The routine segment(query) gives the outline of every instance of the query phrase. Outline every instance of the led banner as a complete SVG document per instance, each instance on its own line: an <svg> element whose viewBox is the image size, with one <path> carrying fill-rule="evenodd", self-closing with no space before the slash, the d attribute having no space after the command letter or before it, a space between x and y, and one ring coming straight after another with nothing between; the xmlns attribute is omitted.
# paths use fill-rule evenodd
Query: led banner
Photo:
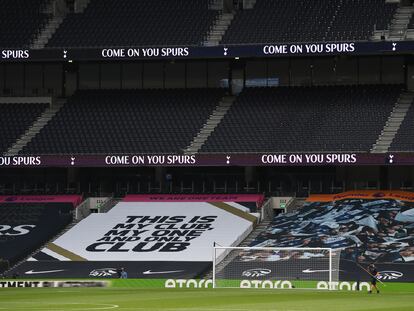
<svg viewBox="0 0 414 311"><path fill-rule="evenodd" d="M167 59L217 58L252 57L272 57L295 56L324 55L355 54L411 53L414 49L414 41L407 41L393 42L389 41L369 42L320 42L298 43L274 43L255 45L223 45L210 47L194 46L152 47L115 47L93 48L73 48L65 49L61 48L51 49L32 50L26 49L6 49L0 50L0 62L21 61L65 61L110 60Z"/></svg>
<svg viewBox="0 0 414 311"><path fill-rule="evenodd" d="M20 203L72 203L73 207L77 207L82 201L82 196L78 195L20 195L16 196L0 195L0 203L14 203L12 204Z"/></svg>
<svg viewBox="0 0 414 311"><path fill-rule="evenodd" d="M9 271L7 275L11 276L16 273L20 278L37 279L80 278L107 279L119 278L123 268L126 273L128 278L153 279L175 278L180 279L189 279L198 277L211 268L211 261L202 262L184 261L54 261L41 260L37 261L27 261Z"/></svg>
<svg viewBox="0 0 414 311"><path fill-rule="evenodd" d="M106 155L64 155L0 156L0 168L29 167L136 167L147 166L174 167L185 166L189 167L206 166L325 166L323 165L340 166L387 165L414 165L414 153L394 153L382 154L360 153L274 153L268 153L234 154L230 153L226 154L221 153L219 154L202 154L190 155L168 154L142 154Z"/></svg>
<svg viewBox="0 0 414 311"><path fill-rule="evenodd" d="M391 282L414 283L414 271L411 264L403 263L376 263L376 267L378 272L377 278L383 282L387 283ZM341 260L340 267L340 281L346 281L357 280L368 281L370 277L366 270L368 269L368 263L358 263L353 261L345 260Z"/></svg>
<svg viewBox="0 0 414 311"><path fill-rule="evenodd" d="M124 197L123 202L254 202L259 205L264 199L264 195L256 194L200 194L194 195L190 194L186 195L176 194L145 194L141 195L137 194L129 194Z"/></svg>
<svg viewBox="0 0 414 311"><path fill-rule="evenodd" d="M285 260L274 262L270 261L250 262L231 261L225 269L231 271L233 279L242 281L248 287L255 287L253 286L248 286L250 280L254 285L257 281L282 280L291 280L293 286L299 279L302 282L311 280L318 281L329 280L329 271L326 267L326 264L321 264L321 260L317 258L311 263L308 259ZM396 282L414 282L414 273L411 265L403 263L382 263L376 265L378 272L378 279L385 283ZM369 282L371 277L367 272L368 264L352 262L347 260L341 260L339 266L339 282L347 281L350 282L354 281ZM344 285L347 288L351 287L355 284ZM320 289L324 289L320 284ZM366 288L369 289L368 283Z"/></svg>
<svg viewBox="0 0 414 311"><path fill-rule="evenodd" d="M414 193L396 190L387 190L383 191L373 190L359 190L357 191L349 191L337 194L318 194L309 196L306 201L309 202L331 202L349 199L354 199L377 200L399 200L403 201L414 202Z"/></svg>
<svg viewBox="0 0 414 311"><path fill-rule="evenodd" d="M60 287L64 288L73 287L79 288L80 287L105 287L109 286L109 282L104 281L84 280L76 280L72 281L68 280L56 281L25 281L13 279L14 280L0 281L0 288L43 288Z"/></svg>
<svg viewBox="0 0 414 311"><path fill-rule="evenodd" d="M131 195L126 195L122 201L125 202L224 202L229 205L241 210L245 212L256 212L257 208L261 207L264 201L264 195L256 194L199 194L195 195L187 194L145 194L141 195L137 194L129 194Z"/></svg>

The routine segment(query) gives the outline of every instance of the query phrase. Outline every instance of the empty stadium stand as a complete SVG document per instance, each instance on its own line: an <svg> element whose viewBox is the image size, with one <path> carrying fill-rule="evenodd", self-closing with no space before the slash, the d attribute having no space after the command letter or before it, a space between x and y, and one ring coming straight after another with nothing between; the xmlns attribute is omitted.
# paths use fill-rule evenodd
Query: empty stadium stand
<svg viewBox="0 0 414 311"><path fill-rule="evenodd" d="M177 0L164 1L160 0L125 0L121 1L103 0L92 0L82 14L74 13L69 14L47 45L49 47L84 47L117 46L158 45L200 45L218 13L213 10L208 10L208 1L202 0L183 1Z"/></svg>
<svg viewBox="0 0 414 311"><path fill-rule="evenodd" d="M80 154L93 153L97 154L116 153L178 153L188 145L217 105L225 91L221 89L191 89L187 90L163 90L97 91L78 91L47 125L23 150L22 154L67 154L76 153Z"/></svg>
<svg viewBox="0 0 414 311"><path fill-rule="evenodd" d="M408 110L407 114L398 131L391 145L390 150L393 151L414 151L414 105L411 105L410 109Z"/></svg>
<svg viewBox="0 0 414 311"><path fill-rule="evenodd" d="M39 29L45 25L49 17L48 14L42 12L48 1L46 0L1 0L0 21L0 47L5 48L28 48L34 36Z"/></svg>
<svg viewBox="0 0 414 311"><path fill-rule="evenodd" d="M83 12L69 13L49 41L46 47L84 47L158 45L201 45L220 12L216 10L209 10L209 0L196 0L184 2L177 0L168 1L156 0L125 0L119 3L109 0L92 0ZM398 6L396 3L387 3L383 0L316 0L311 2L304 0L258 0L252 9L238 10L232 23L222 39L222 44L261 43L318 41L331 41L368 40L375 29L387 29ZM45 13L45 9L50 0L3 0L0 15L0 47L5 48L22 48L29 47L39 30L43 28L51 18L51 14ZM408 27L412 28L412 21Z"/></svg>
<svg viewBox="0 0 414 311"><path fill-rule="evenodd" d="M30 126L42 113L46 108L48 104L22 104L0 104L0 154L6 152L13 144Z"/></svg>
<svg viewBox="0 0 414 311"><path fill-rule="evenodd" d="M0 196L0 259L8 261L11 266L34 251L49 239L53 237L67 225L71 222L73 218L72 213L73 209L80 200L80 196L32 196L28 197L22 196Z"/></svg>
<svg viewBox="0 0 414 311"><path fill-rule="evenodd" d="M258 0L253 9L247 9L238 12L221 42L223 44L258 43L293 42L368 40L375 29L386 29L397 7L397 3L387 3L383 0L315 0L311 1L303 0Z"/></svg>
<svg viewBox="0 0 414 311"><path fill-rule="evenodd" d="M246 88L239 96L224 118L203 146L200 152L287 152L356 151L367 152L376 141L402 89L401 85L372 85L370 86L347 86L301 87L257 88Z"/></svg>

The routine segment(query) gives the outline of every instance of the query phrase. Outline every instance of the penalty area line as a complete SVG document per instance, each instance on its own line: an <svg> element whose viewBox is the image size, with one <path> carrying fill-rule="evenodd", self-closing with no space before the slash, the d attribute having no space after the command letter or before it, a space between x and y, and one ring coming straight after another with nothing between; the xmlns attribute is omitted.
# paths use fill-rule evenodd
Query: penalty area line
<svg viewBox="0 0 414 311"><path fill-rule="evenodd" d="M119 308L119 305L113 304L108 304L86 303L64 303L60 302L58 303L43 303L39 302L37 303L29 302L8 302L7 304L29 304L33 305L29 308L27 306L21 307L13 305L13 310L44 310L46 306L54 311L79 311L100 310L110 310ZM8 308L0 307L0 311ZM86 306L77 308L76 305ZM57 306L58 308L53 307Z"/></svg>
<svg viewBox="0 0 414 311"><path fill-rule="evenodd" d="M238 308L165 308L159 309L161 308L156 308L126 307L125 308L121 307L120 306L120 310L138 310L159 311L210 311L248 311L253 310L249 307L244 309ZM268 309L264 308L260 310L267 311L306 311L309 309L273 309L275 308Z"/></svg>

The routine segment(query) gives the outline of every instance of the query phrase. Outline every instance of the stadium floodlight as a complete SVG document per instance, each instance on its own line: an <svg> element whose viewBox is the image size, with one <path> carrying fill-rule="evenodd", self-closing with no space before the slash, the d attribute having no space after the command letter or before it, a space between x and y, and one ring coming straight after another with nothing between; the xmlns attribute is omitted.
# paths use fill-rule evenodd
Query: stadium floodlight
<svg viewBox="0 0 414 311"><path fill-rule="evenodd" d="M231 247L215 246L213 249L213 288L298 288L302 289L313 288L320 288L320 284L326 284L326 289L333 290L339 282L339 272L340 250L334 250L330 248L288 248L266 247Z"/></svg>

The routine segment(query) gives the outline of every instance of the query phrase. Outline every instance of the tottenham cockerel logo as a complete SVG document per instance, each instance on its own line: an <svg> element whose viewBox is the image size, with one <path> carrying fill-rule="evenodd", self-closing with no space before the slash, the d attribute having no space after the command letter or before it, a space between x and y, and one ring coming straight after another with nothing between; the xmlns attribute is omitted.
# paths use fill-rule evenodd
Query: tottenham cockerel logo
<svg viewBox="0 0 414 311"><path fill-rule="evenodd" d="M270 269L256 268L255 269L251 269L243 271L242 276L249 277L259 277L267 275L271 273L272 272Z"/></svg>

